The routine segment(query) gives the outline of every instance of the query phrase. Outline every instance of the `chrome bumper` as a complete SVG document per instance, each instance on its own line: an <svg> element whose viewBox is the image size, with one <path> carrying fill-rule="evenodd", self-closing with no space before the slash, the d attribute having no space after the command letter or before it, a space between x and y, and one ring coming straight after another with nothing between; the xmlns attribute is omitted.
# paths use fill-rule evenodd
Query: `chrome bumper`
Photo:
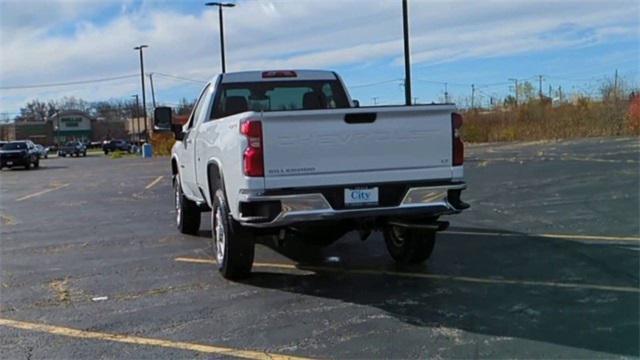
<svg viewBox="0 0 640 360"><path fill-rule="evenodd" d="M282 226L300 222L330 220L364 217L419 215L437 216L458 213L463 210L455 208L446 198L450 190L462 190L466 188L466 184L454 184L448 185L410 188L398 206L390 207L372 207L352 208L340 210L333 209L322 193L283 195L261 195L257 193L241 192L239 198L240 202L252 202L279 201L281 205L281 212L270 221L257 217L245 217L241 215L237 221L247 226L264 228Z"/></svg>

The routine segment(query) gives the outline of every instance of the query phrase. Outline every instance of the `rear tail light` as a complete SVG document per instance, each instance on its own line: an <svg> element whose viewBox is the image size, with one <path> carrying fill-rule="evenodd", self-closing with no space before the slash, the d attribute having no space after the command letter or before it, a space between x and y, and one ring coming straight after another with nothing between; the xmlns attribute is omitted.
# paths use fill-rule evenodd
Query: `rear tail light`
<svg viewBox="0 0 640 360"><path fill-rule="evenodd" d="M464 159L464 144L461 137L461 128L463 124L463 116L457 113L452 113L451 117L452 123L452 132L453 136L452 143L452 159L453 157L452 166L458 166L463 165Z"/></svg>
<svg viewBox="0 0 640 360"><path fill-rule="evenodd" d="M256 120L248 120L240 124L240 131L247 139L247 147L244 152L243 157L243 171L246 176L253 177L264 177L264 165L262 141L262 129L261 122Z"/></svg>

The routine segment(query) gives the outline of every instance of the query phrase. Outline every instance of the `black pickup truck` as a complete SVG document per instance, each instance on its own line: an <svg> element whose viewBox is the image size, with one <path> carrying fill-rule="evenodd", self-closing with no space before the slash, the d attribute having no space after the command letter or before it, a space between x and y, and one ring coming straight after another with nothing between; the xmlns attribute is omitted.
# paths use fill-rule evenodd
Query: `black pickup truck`
<svg viewBox="0 0 640 360"><path fill-rule="evenodd" d="M28 140L23 141L14 141L4 144L0 150L0 169L6 167L11 168L17 166L23 166L27 169L30 169L32 165L37 169L39 166L40 155L33 142Z"/></svg>

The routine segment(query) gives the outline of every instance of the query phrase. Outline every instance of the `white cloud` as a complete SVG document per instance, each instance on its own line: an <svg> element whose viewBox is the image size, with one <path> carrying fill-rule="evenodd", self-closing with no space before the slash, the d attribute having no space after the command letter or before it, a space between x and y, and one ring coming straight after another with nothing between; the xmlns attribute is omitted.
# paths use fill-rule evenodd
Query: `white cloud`
<svg viewBox="0 0 640 360"><path fill-rule="evenodd" d="M68 81L134 73L138 71L138 58L132 47L143 42L151 46L145 53L146 70L199 78L210 77L219 70L218 25L217 10L202 7L202 12L196 15L172 10L169 3L145 2L136 8L127 1L115 6L121 8L119 15L107 22L93 23L87 20L115 3L99 1L67 1L54 3L42 1L2 2L0 33L1 44L0 67L0 84L5 85ZM417 64L432 64L467 58L492 57L601 43L613 38L638 38L638 2L625 0L609 2L604 7L601 1L416 1L410 1L412 61ZM233 70L264 68L321 68L386 60L392 69L402 64L402 35L401 10L399 1L346 1L241 1L236 8L224 10L228 69ZM39 91L1 92L0 106L14 108L22 101L21 94L33 96L74 95L89 99L121 96L136 90L137 82L133 80L78 89L62 88ZM71 26L73 30L65 35L53 30L60 26ZM176 84L163 81L157 85L165 88Z"/></svg>

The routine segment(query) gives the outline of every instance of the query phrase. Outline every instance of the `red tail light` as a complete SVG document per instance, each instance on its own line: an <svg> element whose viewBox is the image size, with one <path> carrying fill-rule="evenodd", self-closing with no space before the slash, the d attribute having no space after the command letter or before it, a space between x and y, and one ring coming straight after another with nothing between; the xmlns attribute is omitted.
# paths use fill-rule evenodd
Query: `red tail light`
<svg viewBox="0 0 640 360"><path fill-rule="evenodd" d="M451 117L452 123L452 132L453 136L452 143L452 149L453 147L452 156L453 159L452 164L454 166L458 166L463 165L464 159L464 144L462 140L461 133L461 128L463 124L463 116L457 113L452 113Z"/></svg>
<svg viewBox="0 0 640 360"><path fill-rule="evenodd" d="M245 149L243 157L243 171L246 176L255 177L264 177L264 165L262 141L262 131L261 122L256 120L247 120L240 125L240 132L247 137L247 143L248 147Z"/></svg>

